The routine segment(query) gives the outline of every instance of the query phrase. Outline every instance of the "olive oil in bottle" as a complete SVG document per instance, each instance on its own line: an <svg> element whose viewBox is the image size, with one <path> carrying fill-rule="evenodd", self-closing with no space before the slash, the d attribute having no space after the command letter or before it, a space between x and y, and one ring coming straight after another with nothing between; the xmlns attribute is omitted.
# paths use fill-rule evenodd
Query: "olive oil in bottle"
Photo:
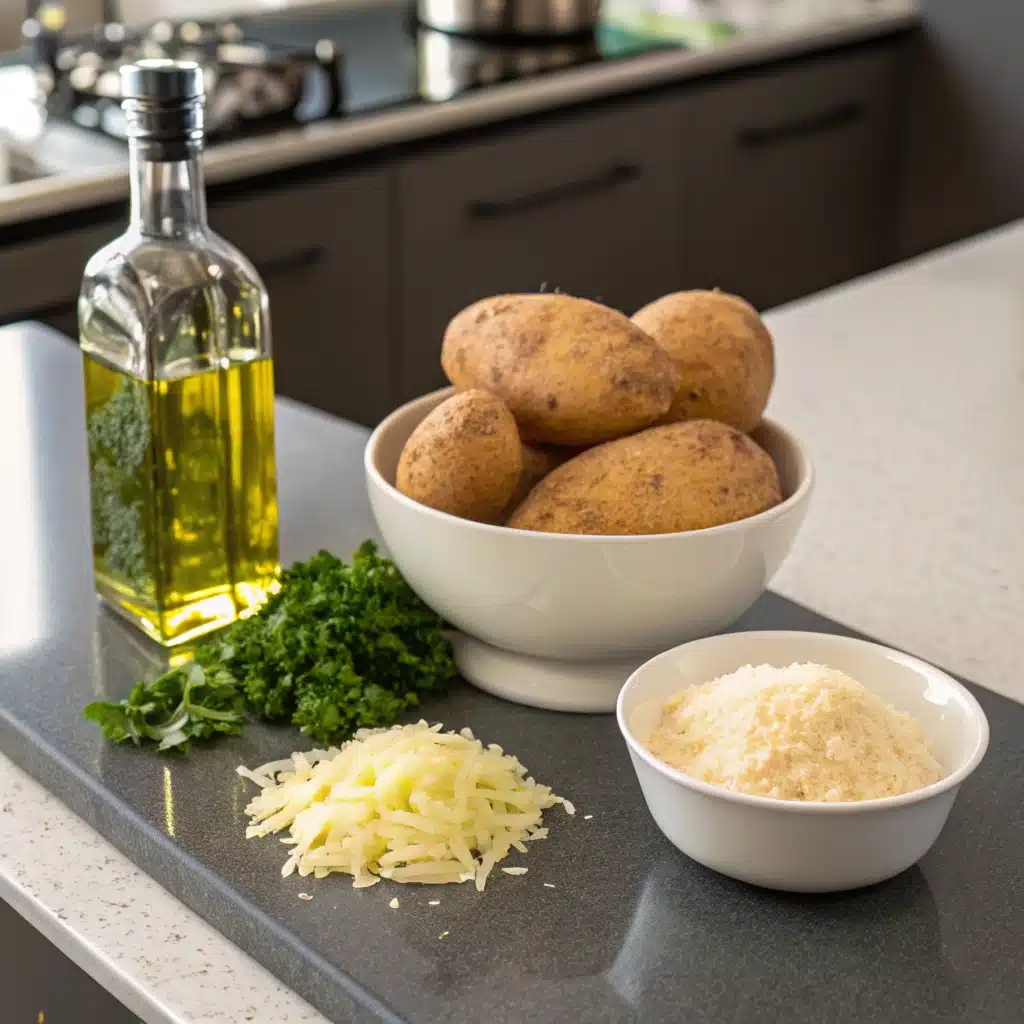
<svg viewBox="0 0 1024 1024"><path fill-rule="evenodd" d="M97 592L109 605L164 645L182 643L254 611L275 587L278 573L278 518L274 448L273 374L266 291L248 260L207 228L199 156L202 140L202 75L194 65L146 60L121 70L132 162L132 221L126 234L97 253L87 266L78 308L84 364L94 563Z"/></svg>

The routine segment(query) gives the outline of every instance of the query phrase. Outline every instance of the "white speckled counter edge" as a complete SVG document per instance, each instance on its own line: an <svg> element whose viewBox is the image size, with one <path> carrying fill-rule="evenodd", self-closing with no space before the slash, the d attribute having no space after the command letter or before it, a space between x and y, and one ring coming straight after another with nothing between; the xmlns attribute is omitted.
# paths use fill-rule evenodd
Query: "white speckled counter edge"
<svg viewBox="0 0 1024 1024"><path fill-rule="evenodd" d="M148 1024L327 1024L324 1017L150 878L69 809L4 756L0 757L0 896L60 950Z"/></svg>

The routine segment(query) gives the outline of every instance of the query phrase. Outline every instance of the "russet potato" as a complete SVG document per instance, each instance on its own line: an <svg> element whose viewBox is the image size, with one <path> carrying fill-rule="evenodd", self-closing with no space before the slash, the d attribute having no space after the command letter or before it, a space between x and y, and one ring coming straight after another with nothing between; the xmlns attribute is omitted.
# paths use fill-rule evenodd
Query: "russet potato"
<svg viewBox="0 0 1024 1024"><path fill-rule="evenodd" d="M475 387L493 393L509 407L524 441L564 445L592 445L631 433L654 423L668 412L679 385L679 370L663 349L624 315L597 303L560 294L501 295L479 301L459 313L448 326L442 345L442 368L459 392Z"/></svg>
<svg viewBox="0 0 1024 1024"><path fill-rule="evenodd" d="M443 402L424 418L408 439L400 456L396 477L397 490L421 504L464 518L493 523L507 507L519 482L522 465L521 445L513 416L501 401L490 393L479 390L468 390L454 395Z"/></svg>
<svg viewBox="0 0 1024 1024"><path fill-rule="evenodd" d="M774 351L772 337L755 309L741 298L718 291L685 291L664 296L635 313L632 320L654 339L676 363L681 373L680 382L665 422L705 419L719 420L745 432L753 430L760 421L774 381Z"/></svg>
<svg viewBox="0 0 1024 1024"><path fill-rule="evenodd" d="M516 529L555 533L621 535L674 533L713 527L755 515L781 502L781 491L777 469L770 456L743 432L714 420L695 420L652 428L590 449L551 471L529 494L506 523Z"/></svg>

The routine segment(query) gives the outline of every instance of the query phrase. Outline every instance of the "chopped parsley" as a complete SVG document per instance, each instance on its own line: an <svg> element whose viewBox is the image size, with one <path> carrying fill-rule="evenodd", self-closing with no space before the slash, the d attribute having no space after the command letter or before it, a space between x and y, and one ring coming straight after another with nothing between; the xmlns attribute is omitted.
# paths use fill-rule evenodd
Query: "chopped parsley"
<svg viewBox="0 0 1024 1024"><path fill-rule="evenodd" d="M394 565L368 541L361 546L348 564L325 550L283 572L280 590L254 615L195 647L194 660L149 682L140 682L122 702L95 702L85 707L85 717L99 724L107 738L117 742L157 743L162 750L187 747L190 740L240 732L246 721L245 709L270 722L290 722L319 743L339 743L359 728L392 725L405 709L419 705L420 695L443 690L456 673L443 621L419 599Z"/></svg>

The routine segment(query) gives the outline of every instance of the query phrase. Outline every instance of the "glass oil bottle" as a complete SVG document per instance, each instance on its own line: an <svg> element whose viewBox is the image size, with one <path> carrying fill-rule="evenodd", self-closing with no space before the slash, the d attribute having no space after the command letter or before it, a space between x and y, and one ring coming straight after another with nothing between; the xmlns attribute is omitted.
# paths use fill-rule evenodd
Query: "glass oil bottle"
<svg viewBox="0 0 1024 1024"><path fill-rule="evenodd" d="M272 359L266 289L248 259L207 227L200 157L203 140L204 80L199 66L152 59L122 68L122 93L129 133L131 168L131 218L127 231L88 261L79 300L79 326L84 365L94 567L97 593L107 604L165 646L180 644L253 612L276 586L279 571Z"/></svg>

